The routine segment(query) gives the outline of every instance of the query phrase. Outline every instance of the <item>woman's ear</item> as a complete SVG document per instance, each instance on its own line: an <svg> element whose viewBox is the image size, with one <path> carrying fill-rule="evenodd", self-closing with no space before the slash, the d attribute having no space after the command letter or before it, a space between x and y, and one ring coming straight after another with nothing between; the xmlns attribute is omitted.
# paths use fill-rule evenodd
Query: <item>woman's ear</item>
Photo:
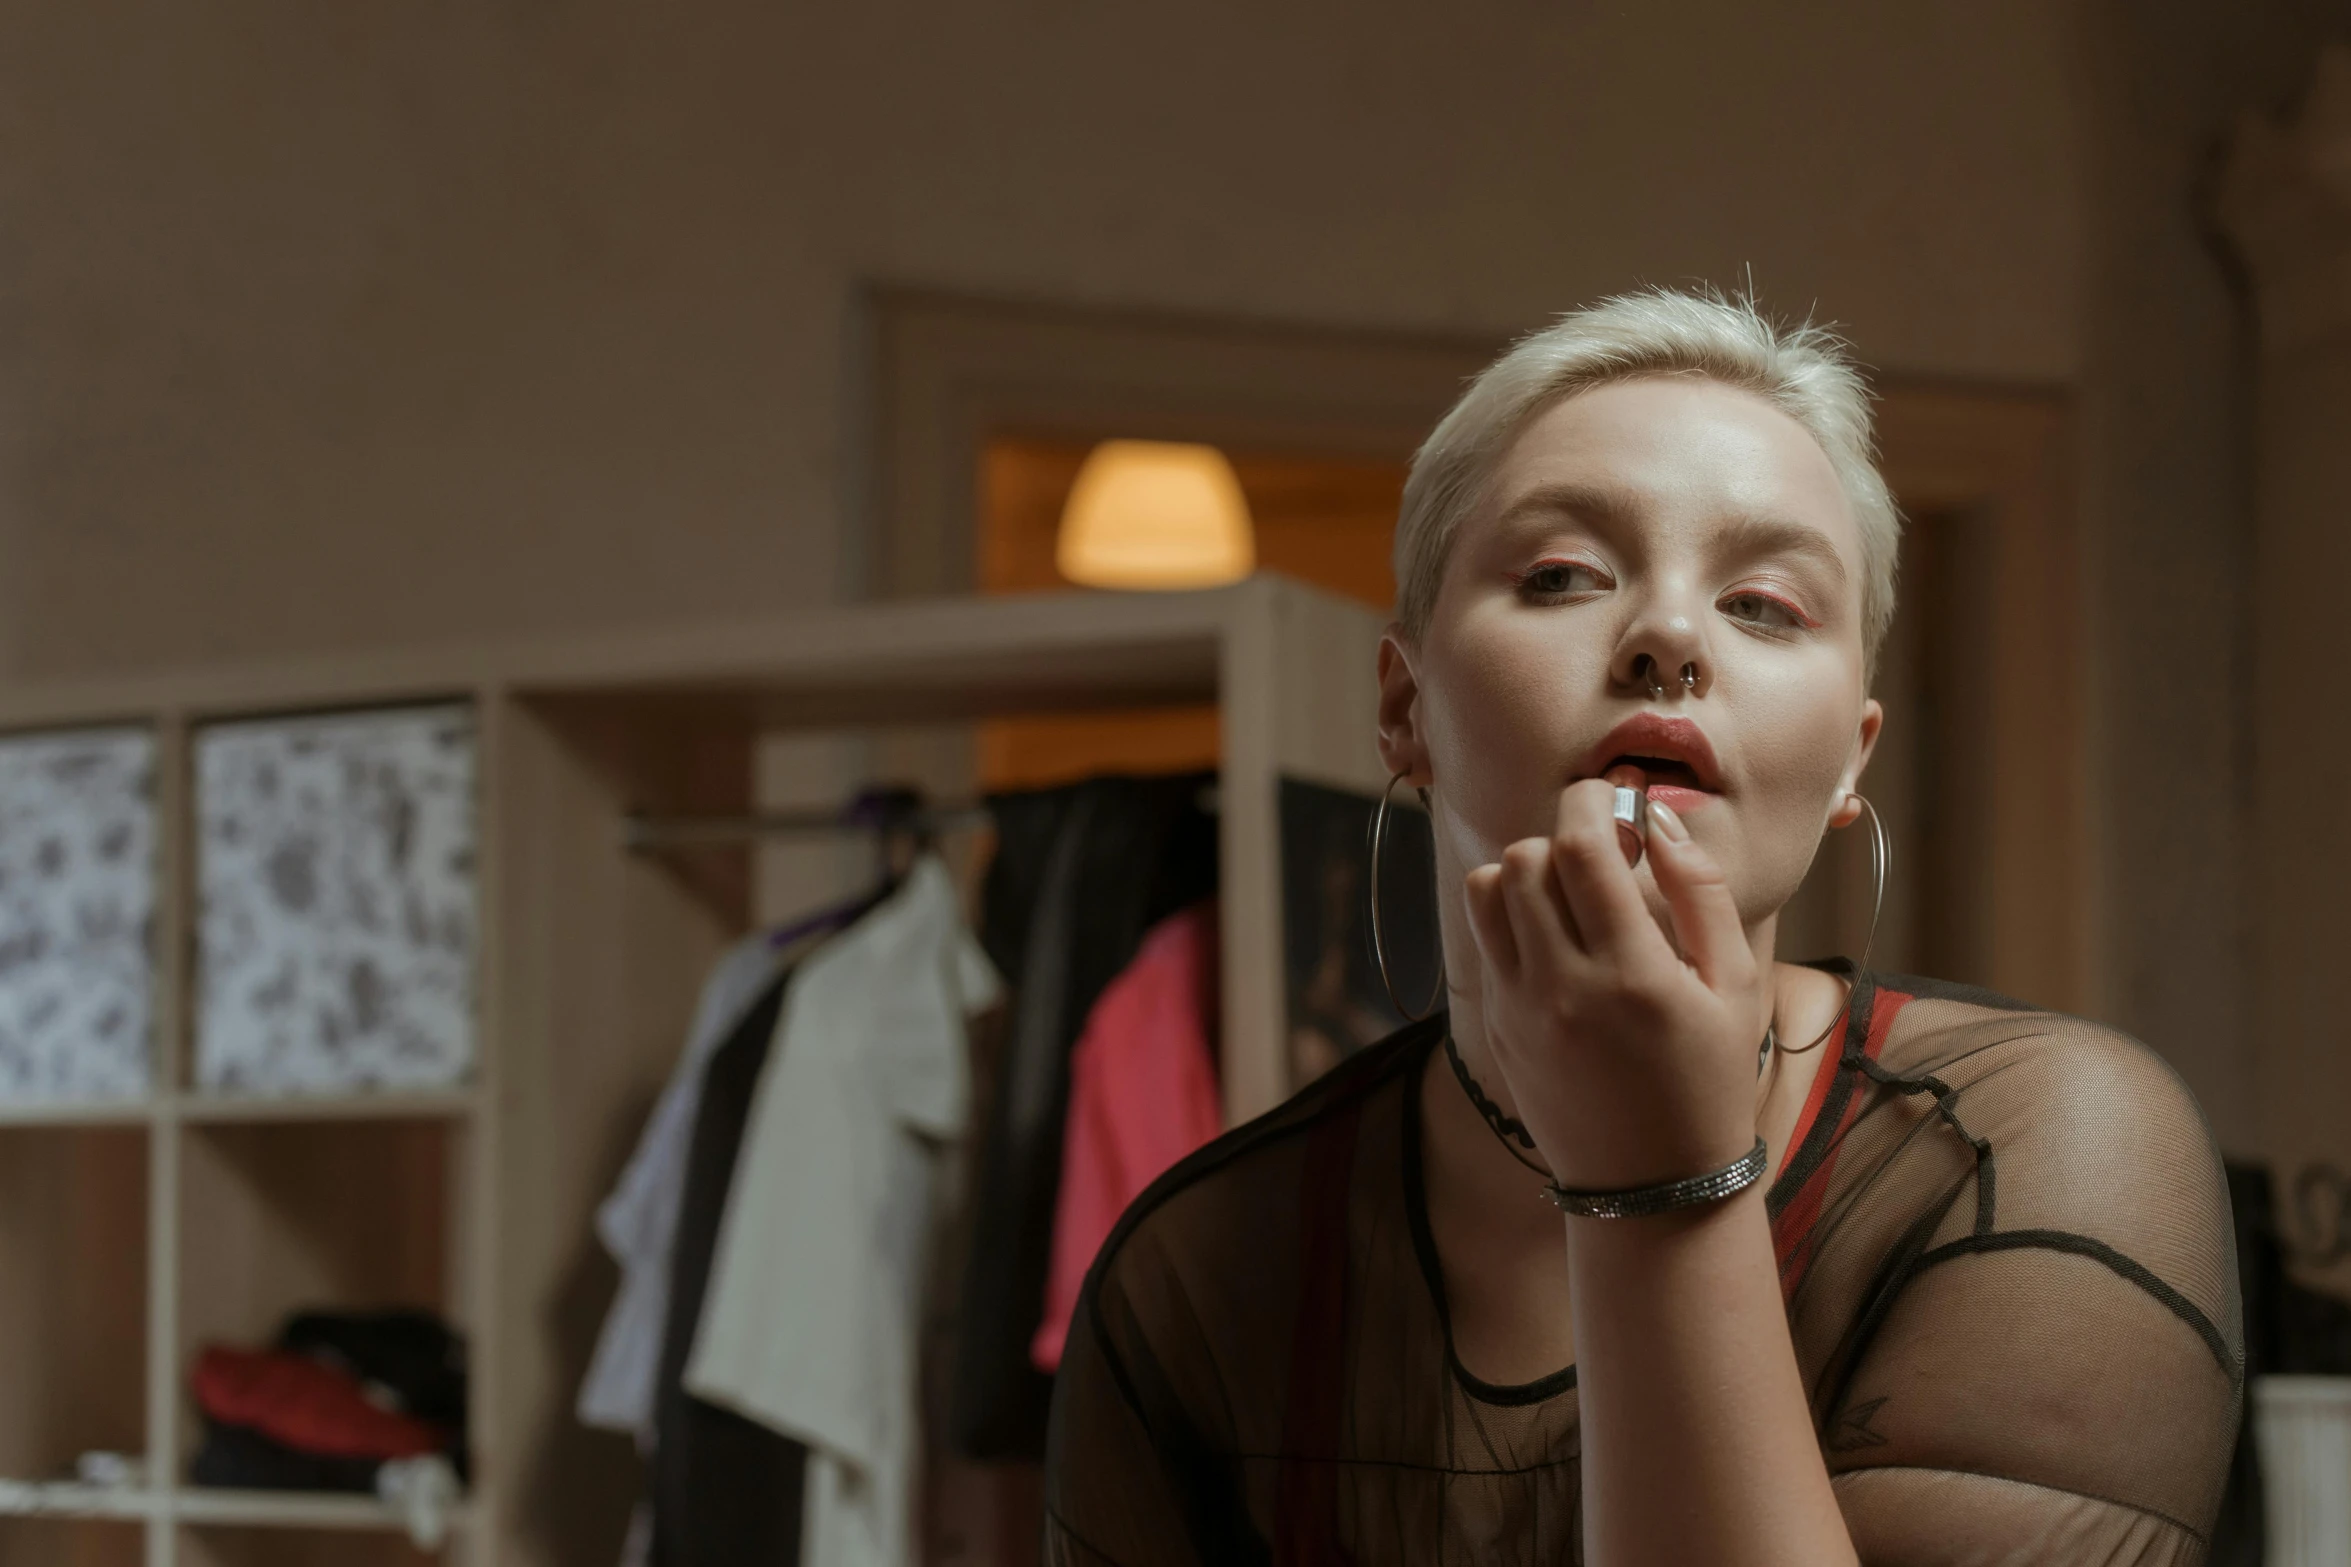
<svg viewBox="0 0 2351 1567"><path fill-rule="evenodd" d="M1426 786L1431 780L1426 748L1419 725L1419 687L1409 651L1398 628L1391 625L1379 644L1377 672L1380 690L1377 714L1378 745L1382 761L1391 774L1403 774L1413 786Z"/></svg>
<svg viewBox="0 0 2351 1567"><path fill-rule="evenodd" d="M1829 818L1829 827L1839 829L1850 825L1859 818L1862 808L1854 796L1882 728L1884 708L1875 698L1864 701L1857 733L1856 743L1846 770L1840 780L1838 801Z"/></svg>

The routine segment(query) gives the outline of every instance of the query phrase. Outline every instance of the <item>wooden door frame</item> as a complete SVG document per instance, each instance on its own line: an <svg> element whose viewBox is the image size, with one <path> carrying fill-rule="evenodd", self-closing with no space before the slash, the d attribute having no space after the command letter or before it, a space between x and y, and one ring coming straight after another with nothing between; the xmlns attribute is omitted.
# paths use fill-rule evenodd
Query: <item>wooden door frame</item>
<svg viewBox="0 0 2351 1567"><path fill-rule="evenodd" d="M860 300L864 390L858 577L870 597L958 593L973 587L980 453L990 436L1012 433L1087 438L1113 431L1260 450L1408 458L1465 384L1505 346L1499 337L1389 334L1000 301L915 289L873 287ZM1969 515L1992 541L1990 798L1984 802L1991 853L1982 944L1992 985L2044 1005L2080 1010L2091 1002L2093 970L2087 744L2082 721L2088 672L2079 575L2079 543L2068 479L2070 436L2067 397L2056 390L1889 376L1878 384L1881 463L1893 491L1916 513Z"/></svg>
<svg viewBox="0 0 2351 1567"><path fill-rule="evenodd" d="M863 495L864 591L876 597L964 592L974 585L978 461L986 440L1002 433L1092 439L1105 430L1267 451L1407 459L1467 380L1490 361L1501 345L1492 338L1389 335L1002 302L916 290L874 288L860 302L869 364Z"/></svg>
<svg viewBox="0 0 2351 1567"><path fill-rule="evenodd" d="M1991 548L1992 601L1986 608L1990 752L1976 772L1989 780L1985 832L1989 855L1981 949L1992 987L2047 1007L2085 1011L2093 1001L2092 882L2087 814L2090 756L2085 722L2090 657L2083 612L2079 532L2069 484L2071 436L2068 398L2056 389L1986 386L1922 380L1891 380L1880 387L1878 418L1882 469L1895 494L1918 515L1965 515L1978 523Z"/></svg>

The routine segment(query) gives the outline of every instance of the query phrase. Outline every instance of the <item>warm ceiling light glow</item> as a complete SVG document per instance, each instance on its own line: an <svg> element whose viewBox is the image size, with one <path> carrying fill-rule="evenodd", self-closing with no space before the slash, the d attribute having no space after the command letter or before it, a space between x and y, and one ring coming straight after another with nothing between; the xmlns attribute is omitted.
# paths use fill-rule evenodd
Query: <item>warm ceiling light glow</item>
<svg viewBox="0 0 2351 1567"><path fill-rule="evenodd" d="M1056 552L1057 568L1070 581L1096 587L1127 589L1168 589L1213 586L1248 576L1256 561L1248 507L1231 465L1214 446L1131 440L1099 442L1082 465L1062 517Z"/></svg>

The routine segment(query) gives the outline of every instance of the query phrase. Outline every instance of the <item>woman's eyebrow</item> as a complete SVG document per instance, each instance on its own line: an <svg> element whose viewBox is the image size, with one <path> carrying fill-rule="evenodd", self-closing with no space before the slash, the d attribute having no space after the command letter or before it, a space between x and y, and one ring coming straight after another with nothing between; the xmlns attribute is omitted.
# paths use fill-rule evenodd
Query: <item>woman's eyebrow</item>
<svg viewBox="0 0 2351 1567"><path fill-rule="evenodd" d="M1558 482L1536 486L1515 499L1498 515L1497 522L1504 527L1530 518L1566 515L1603 526L1624 526L1643 510L1639 498L1630 490L1577 482Z"/></svg>
<svg viewBox="0 0 2351 1567"><path fill-rule="evenodd" d="M1825 534L1813 526L1783 517L1764 514L1747 514L1732 518L1716 538L1714 549L1719 558L1747 560L1762 557L1798 557L1812 561L1827 572L1839 588L1845 585L1848 575L1844 560Z"/></svg>

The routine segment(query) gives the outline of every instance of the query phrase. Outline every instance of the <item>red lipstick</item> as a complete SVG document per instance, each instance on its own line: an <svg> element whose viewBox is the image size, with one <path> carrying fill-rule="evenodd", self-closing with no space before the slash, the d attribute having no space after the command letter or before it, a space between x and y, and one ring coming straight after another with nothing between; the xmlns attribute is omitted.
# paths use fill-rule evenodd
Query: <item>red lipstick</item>
<svg viewBox="0 0 2351 1567"><path fill-rule="evenodd" d="M1646 779L1640 767L1627 763L1621 763L1609 768L1605 776L1614 789L1613 811L1620 847L1628 866L1637 866L1643 856L1647 823L1646 800Z"/></svg>

